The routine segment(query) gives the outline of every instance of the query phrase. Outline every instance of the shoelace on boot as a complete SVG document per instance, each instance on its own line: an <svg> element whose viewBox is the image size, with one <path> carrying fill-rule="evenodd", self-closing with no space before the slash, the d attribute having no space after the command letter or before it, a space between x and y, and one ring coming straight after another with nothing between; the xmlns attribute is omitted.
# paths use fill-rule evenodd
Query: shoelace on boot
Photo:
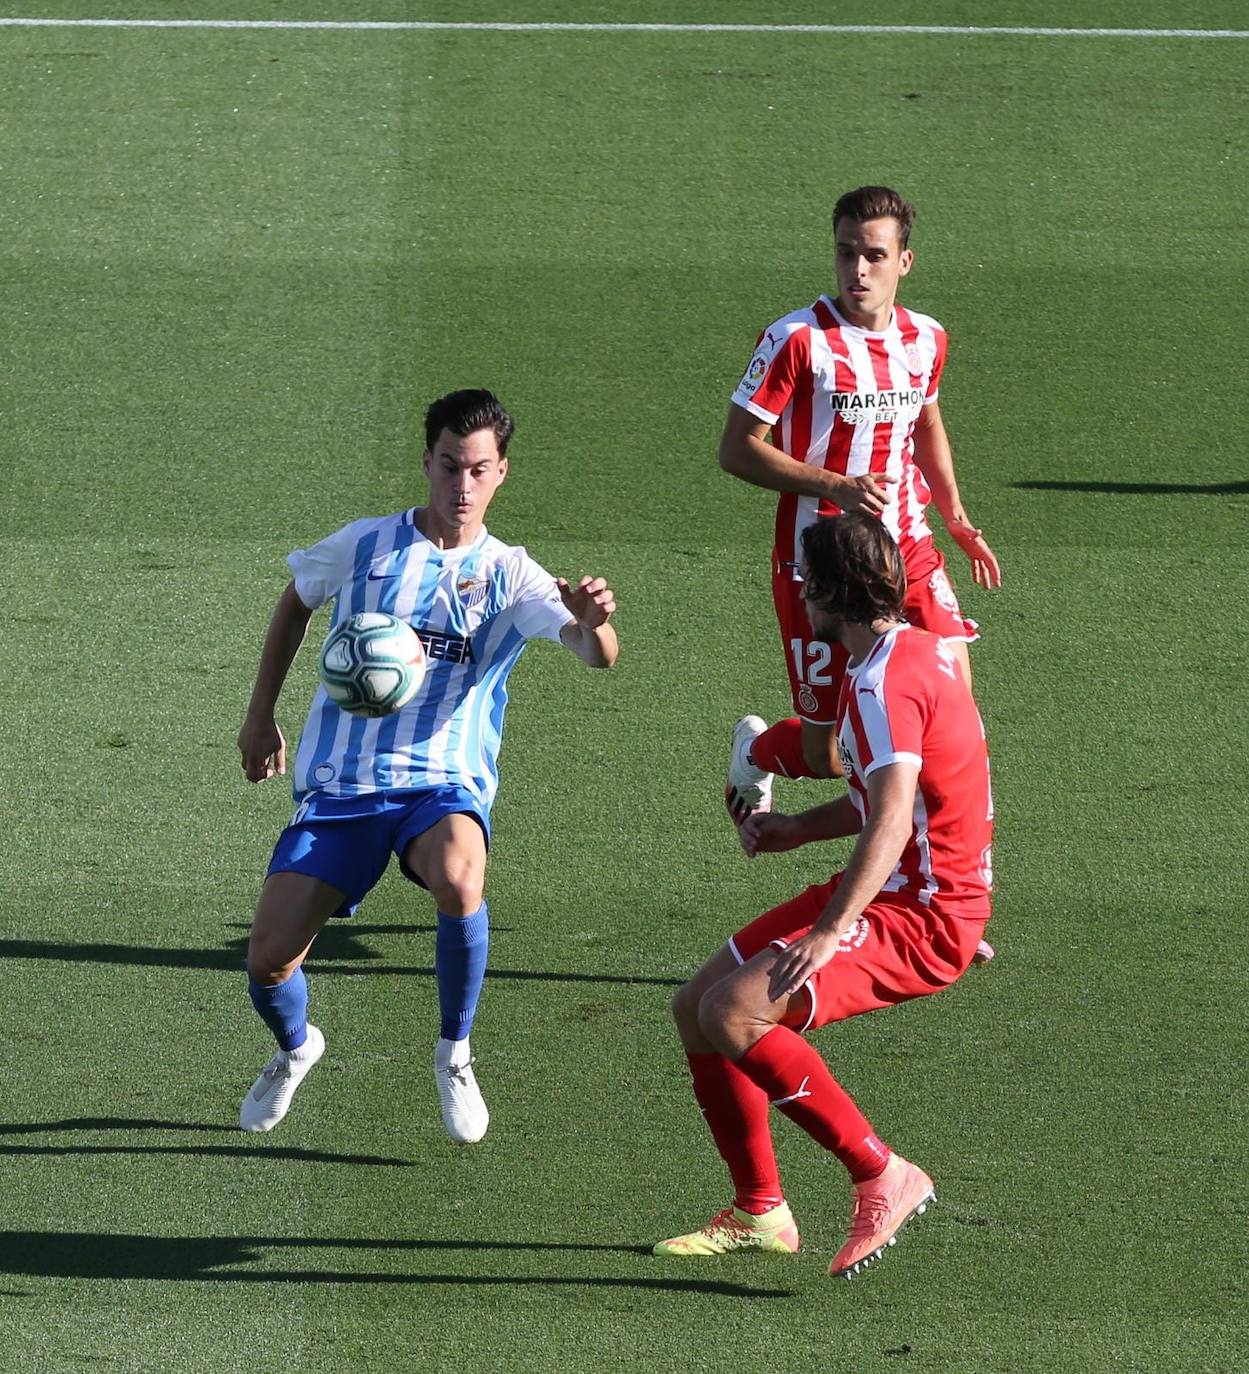
<svg viewBox="0 0 1249 1374"><path fill-rule="evenodd" d="M722 1237L731 1241L744 1233L749 1233L752 1229L738 1218L732 1208L726 1208L711 1219L703 1229L703 1233L710 1239L717 1240Z"/></svg>
<svg viewBox="0 0 1249 1374"><path fill-rule="evenodd" d="M849 1230L851 1237L869 1235L877 1230L889 1212L889 1201L883 1194L875 1192L856 1196Z"/></svg>

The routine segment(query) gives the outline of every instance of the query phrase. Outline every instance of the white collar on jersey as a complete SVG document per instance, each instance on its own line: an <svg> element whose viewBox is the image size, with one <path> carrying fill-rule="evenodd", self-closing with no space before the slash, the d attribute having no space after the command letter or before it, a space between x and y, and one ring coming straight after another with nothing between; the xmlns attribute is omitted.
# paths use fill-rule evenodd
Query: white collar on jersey
<svg viewBox="0 0 1249 1374"><path fill-rule="evenodd" d="M912 628L905 620L881 634L861 660L849 660L846 669L846 675L853 679L868 668L880 653L886 641L892 642L898 633Z"/></svg>
<svg viewBox="0 0 1249 1374"><path fill-rule="evenodd" d="M866 338L883 338L897 330L897 312L896 305L892 310L889 322L885 329L881 331L874 331L868 330L851 322L837 307L834 300L826 293L822 293L820 299L828 308L842 329L853 331L856 335Z"/></svg>

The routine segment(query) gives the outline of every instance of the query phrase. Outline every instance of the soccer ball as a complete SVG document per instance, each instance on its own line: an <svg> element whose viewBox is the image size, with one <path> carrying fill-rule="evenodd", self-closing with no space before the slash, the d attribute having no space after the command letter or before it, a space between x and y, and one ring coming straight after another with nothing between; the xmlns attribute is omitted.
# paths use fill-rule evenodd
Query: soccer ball
<svg viewBox="0 0 1249 1374"><path fill-rule="evenodd" d="M320 679L330 699L346 712L365 717L386 716L398 710L411 700L424 682L427 664L423 644L411 626L391 615L380 612L362 612L347 617L330 632L322 648L319 663Z"/></svg>

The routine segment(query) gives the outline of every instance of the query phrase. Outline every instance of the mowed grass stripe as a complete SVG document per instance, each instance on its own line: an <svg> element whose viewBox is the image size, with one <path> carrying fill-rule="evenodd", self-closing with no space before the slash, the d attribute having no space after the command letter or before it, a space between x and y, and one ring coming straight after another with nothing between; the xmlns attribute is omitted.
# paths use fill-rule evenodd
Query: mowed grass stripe
<svg viewBox="0 0 1249 1374"><path fill-rule="evenodd" d="M0 17L0 27L24 27L154 29L258 29L437 32L570 33L745 34L787 34L843 36L931 36L1238 40L1249 38L1249 29L1071 27L1002 25L683 23L468 21L361 21L234 19L161 19Z"/></svg>

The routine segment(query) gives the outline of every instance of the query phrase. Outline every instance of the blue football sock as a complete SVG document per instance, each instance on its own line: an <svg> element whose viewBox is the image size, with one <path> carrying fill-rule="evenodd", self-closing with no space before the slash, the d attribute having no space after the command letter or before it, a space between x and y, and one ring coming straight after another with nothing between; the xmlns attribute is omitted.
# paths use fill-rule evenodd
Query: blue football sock
<svg viewBox="0 0 1249 1374"><path fill-rule="evenodd" d="M249 977L249 992L255 1009L274 1034L280 1049L287 1051L298 1049L307 1037L306 1013L308 1000L307 983L301 967L297 968L294 974L284 982L274 985L262 985Z"/></svg>
<svg viewBox="0 0 1249 1374"><path fill-rule="evenodd" d="M435 967L441 1015L441 1037L450 1040L463 1040L469 1035L484 979L487 960L489 927L487 906L484 902L476 912L465 918L450 917L438 911L435 945Z"/></svg>

